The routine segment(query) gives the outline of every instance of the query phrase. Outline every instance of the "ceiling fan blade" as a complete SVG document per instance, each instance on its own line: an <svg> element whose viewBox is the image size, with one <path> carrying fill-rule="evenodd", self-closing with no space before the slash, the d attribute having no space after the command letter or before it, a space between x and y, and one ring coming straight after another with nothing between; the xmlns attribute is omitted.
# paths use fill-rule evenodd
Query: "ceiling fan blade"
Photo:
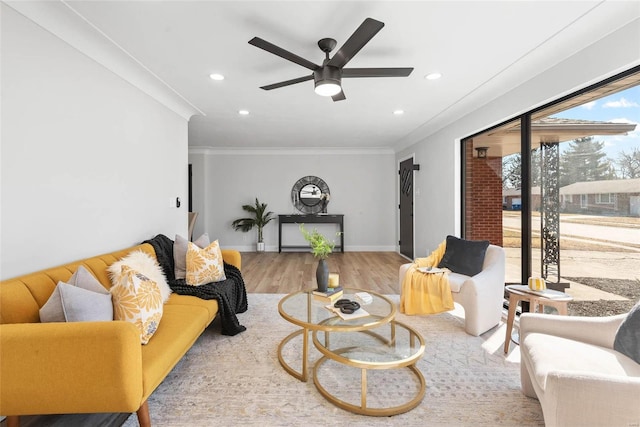
<svg viewBox="0 0 640 427"><path fill-rule="evenodd" d="M261 89L266 90L270 90L279 88L299 83L306 81L313 80L313 74L310 75L293 79L260 87Z"/></svg>
<svg viewBox="0 0 640 427"><path fill-rule="evenodd" d="M313 71L319 68L319 66L299 56L277 46L256 36L248 42L248 43L280 57L295 63L309 69Z"/></svg>
<svg viewBox="0 0 640 427"><path fill-rule="evenodd" d="M346 68L342 70L342 78L353 78L376 77L406 77L410 75L414 68Z"/></svg>
<svg viewBox="0 0 640 427"><path fill-rule="evenodd" d="M346 97L343 90L342 90L337 94L332 96L332 100L335 102L337 101L346 100Z"/></svg>
<svg viewBox="0 0 640 427"><path fill-rule="evenodd" d="M367 17L363 22L329 61L328 65L340 68L344 67L384 26L384 23Z"/></svg>

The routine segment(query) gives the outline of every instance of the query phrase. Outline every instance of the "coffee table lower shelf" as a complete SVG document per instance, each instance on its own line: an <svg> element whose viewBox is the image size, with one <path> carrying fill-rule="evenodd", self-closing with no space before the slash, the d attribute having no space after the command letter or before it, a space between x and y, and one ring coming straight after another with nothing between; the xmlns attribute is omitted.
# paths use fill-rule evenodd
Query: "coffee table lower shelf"
<svg viewBox="0 0 640 427"><path fill-rule="evenodd" d="M391 416L396 415L410 411L420 404L425 394L426 386L425 378L415 364L405 367L411 370L417 378L419 382L419 389L415 397L411 400L401 405L392 407L378 408L369 408L367 405L367 368L361 368L361 405L356 405L342 400L334 396L322 386L319 380L318 373L319 369L326 361L330 360L327 356L323 356L318 360L314 366L313 375L314 383L317 389L328 401L341 408L354 413L371 416Z"/></svg>
<svg viewBox="0 0 640 427"><path fill-rule="evenodd" d="M313 378L315 386L322 395L332 403L341 408L355 413L372 416L392 416L406 412L418 406L425 395L426 385L424 376L416 366L417 361L422 357L425 349L424 338L414 330L403 323L393 320L385 326L371 330L344 333L324 332L324 344L318 339L319 331L313 331L313 344L323 355L315 364L313 370ZM401 369L409 369L417 379L418 387L416 394L411 400L400 405L385 407L369 407L367 401L367 370L380 370ZM339 363L347 369L360 369L360 405L353 404L338 398L321 384L319 372L322 365L329 360ZM364 337L370 344L360 345L359 337ZM334 350L330 348L330 341L335 345L335 341L340 342ZM342 340L336 340L337 335L342 335ZM354 357L353 352L358 355Z"/></svg>

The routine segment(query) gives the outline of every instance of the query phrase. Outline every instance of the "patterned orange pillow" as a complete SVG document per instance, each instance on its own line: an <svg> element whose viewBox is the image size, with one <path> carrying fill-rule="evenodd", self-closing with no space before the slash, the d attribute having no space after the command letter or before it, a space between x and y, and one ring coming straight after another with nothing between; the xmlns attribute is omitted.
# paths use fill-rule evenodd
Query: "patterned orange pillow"
<svg viewBox="0 0 640 427"><path fill-rule="evenodd" d="M110 289L112 296L113 304L114 320L124 320L135 324L140 332L141 344L147 344L156 331L161 319L163 312L163 302L159 286L153 281L127 266L123 265L120 280L117 284Z"/></svg>
<svg viewBox="0 0 640 427"><path fill-rule="evenodd" d="M187 267L186 272L186 282L188 285L197 286L212 282L217 282L225 280L224 265L223 259L218 240L216 240L203 250L193 243L189 241L187 250L186 263Z"/></svg>

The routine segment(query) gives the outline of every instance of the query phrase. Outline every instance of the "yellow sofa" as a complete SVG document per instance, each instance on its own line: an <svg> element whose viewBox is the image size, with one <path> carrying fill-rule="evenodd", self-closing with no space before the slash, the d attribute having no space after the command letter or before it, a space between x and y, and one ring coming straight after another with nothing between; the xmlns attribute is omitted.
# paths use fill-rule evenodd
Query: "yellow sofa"
<svg viewBox="0 0 640 427"><path fill-rule="evenodd" d="M106 268L133 250L141 250L155 257L154 249L149 243L94 257L0 282L0 414L7 416L7 426L19 426L19 415L82 413L136 412L141 426L151 426L147 399L218 314L217 300L206 300L191 296L172 294L164 307L163 315L157 330L147 345L140 345L140 333L132 323L122 321L102 322L40 323L39 310L46 302L59 281L67 281L80 265L84 265L108 290L112 286ZM236 250L222 250L224 261L241 269L241 255Z"/></svg>

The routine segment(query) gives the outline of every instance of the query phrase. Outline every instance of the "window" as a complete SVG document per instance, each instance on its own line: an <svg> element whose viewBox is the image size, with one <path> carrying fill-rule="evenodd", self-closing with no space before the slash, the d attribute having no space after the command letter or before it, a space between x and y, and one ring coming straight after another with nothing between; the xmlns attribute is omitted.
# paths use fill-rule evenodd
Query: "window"
<svg viewBox="0 0 640 427"><path fill-rule="evenodd" d="M597 194L596 197L596 204L615 204L616 200L616 194L612 193L606 193L602 194Z"/></svg>

